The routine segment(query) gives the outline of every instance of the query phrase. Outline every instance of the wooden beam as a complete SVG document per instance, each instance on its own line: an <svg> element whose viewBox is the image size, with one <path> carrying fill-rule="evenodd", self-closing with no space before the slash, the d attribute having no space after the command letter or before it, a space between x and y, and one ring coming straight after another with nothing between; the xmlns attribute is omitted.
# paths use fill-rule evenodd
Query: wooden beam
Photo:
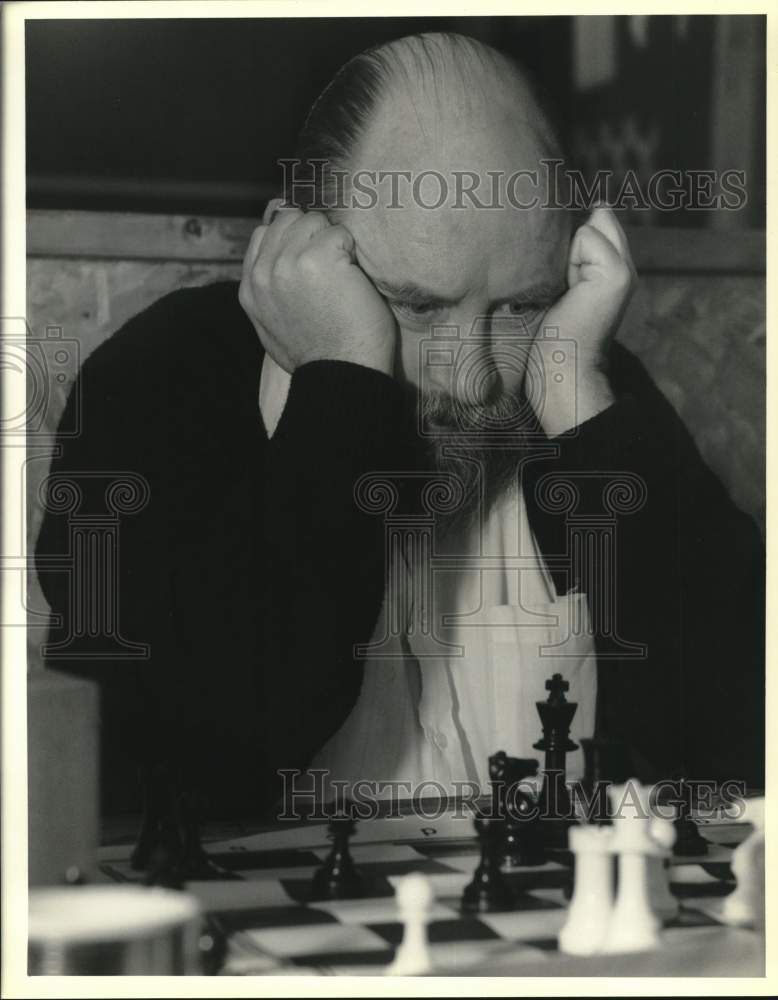
<svg viewBox="0 0 778 1000"><path fill-rule="evenodd" d="M256 220L241 218L55 210L28 210L27 251L30 257L89 258L131 260L241 261Z"/></svg>
<svg viewBox="0 0 778 1000"><path fill-rule="evenodd" d="M710 168L720 175L729 170L743 170L748 187L759 174L756 163L759 104L766 99L759 86L760 67L765 57L762 29L762 16L734 15L722 15L713 19L715 34L713 58ZM721 211L712 214L711 223L713 228L731 231L748 224L749 212Z"/></svg>
<svg viewBox="0 0 778 1000"><path fill-rule="evenodd" d="M241 218L76 211L29 210L28 215L27 245L29 257L95 259L236 262L241 260L256 220ZM762 230L724 231L705 229L634 227L627 230L637 268L642 272L764 273L765 268L765 234Z"/></svg>

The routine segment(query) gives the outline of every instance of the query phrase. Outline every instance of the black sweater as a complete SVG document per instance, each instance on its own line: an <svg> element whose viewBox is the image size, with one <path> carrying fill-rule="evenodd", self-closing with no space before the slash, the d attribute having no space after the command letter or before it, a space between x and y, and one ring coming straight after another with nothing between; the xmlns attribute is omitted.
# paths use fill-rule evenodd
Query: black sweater
<svg viewBox="0 0 778 1000"><path fill-rule="evenodd" d="M171 293L131 321L86 359L62 422L69 425L80 402L81 435L62 439L51 473L77 479L87 504L103 510L105 481L88 473L140 473L148 482L151 497L141 511L121 517L119 533L119 626L123 639L150 644L150 656L143 661L89 660L71 645L66 661L49 655L48 665L97 678L102 694L103 808L110 812L137 805L137 762L171 758L190 782L208 791L215 810L258 814L278 793L277 769L302 767L345 719L358 697L362 674L350 651L372 634L384 590L383 518L362 512L354 502L353 485L363 473L408 468L410 442L405 397L398 383L380 372L344 362L314 361L296 370L278 430L268 441L257 405L262 348L237 299L235 282ZM548 474L571 479L582 493L578 511L603 512L601 480L586 473L632 473L646 485L643 506L618 518L615 553L617 629L621 638L647 646L644 660L620 657L606 629L598 636L598 731L630 745L636 774L646 780L679 776L763 782L764 649L764 554L757 528L734 505L704 463L685 428L632 354L614 344L610 371L617 402L545 451L525 464L522 477L531 523L561 594L576 583L587 590L595 621L608 595L585 555L572 567L564 513L541 501ZM43 593L68 626L69 576L49 569L45 557L68 552L68 515L48 511L36 550Z"/></svg>

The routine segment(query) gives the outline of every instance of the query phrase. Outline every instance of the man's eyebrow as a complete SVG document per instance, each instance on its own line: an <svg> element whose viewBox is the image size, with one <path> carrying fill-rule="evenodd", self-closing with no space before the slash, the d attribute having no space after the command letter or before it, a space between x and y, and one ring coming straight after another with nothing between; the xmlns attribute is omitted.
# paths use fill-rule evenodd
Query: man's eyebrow
<svg viewBox="0 0 778 1000"><path fill-rule="evenodd" d="M456 297L446 297L424 288L412 282L402 282L397 284L379 279L372 279L374 284L381 293L392 299L417 305L431 305L443 307L457 305L461 300L462 296Z"/></svg>
<svg viewBox="0 0 778 1000"><path fill-rule="evenodd" d="M445 297L411 282L394 283L380 279L371 279L381 293L392 299L410 304L443 307L457 305L463 297ZM502 297L490 303L490 307L494 308L510 302L526 302L549 303L554 301L566 290L563 283L539 282L518 291L512 295Z"/></svg>
<svg viewBox="0 0 778 1000"><path fill-rule="evenodd" d="M511 302L520 302L544 304L551 303L557 300L566 289L566 283L562 280L555 282L541 281L517 291L512 295L498 299L489 304L493 308Z"/></svg>

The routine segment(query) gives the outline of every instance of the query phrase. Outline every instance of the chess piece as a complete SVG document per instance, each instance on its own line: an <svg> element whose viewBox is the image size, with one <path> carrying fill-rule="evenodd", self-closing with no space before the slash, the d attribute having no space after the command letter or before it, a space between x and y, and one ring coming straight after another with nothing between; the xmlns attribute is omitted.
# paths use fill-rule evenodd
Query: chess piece
<svg viewBox="0 0 778 1000"><path fill-rule="evenodd" d="M432 963L427 936L427 925L434 898L432 886L428 877L418 873L412 873L398 880L396 892L396 900L401 920L404 925L402 941L392 962L386 969L386 975L397 976L415 976L424 975L432 971Z"/></svg>
<svg viewBox="0 0 778 1000"><path fill-rule="evenodd" d="M488 758L491 795L491 801L492 817L504 817L504 810L506 791L508 757L504 750L500 750Z"/></svg>
<svg viewBox="0 0 778 1000"><path fill-rule="evenodd" d="M566 781L566 754L578 747L569 737L569 727L577 708L577 703L569 703L564 696L570 685L558 672L547 681L545 687L550 693L546 702L537 702L536 706L542 723L543 737L533 745L535 749L545 751L544 775L539 804L544 841L548 847L563 848L567 847L567 829L575 821Z"/></svg>
<svg viewBox="0 0 778 1000"><path fill-rule="evenodd" d="M609 794L613 821L611 847L618 856L618 891L602 950L609 953L651 950L658 947L661 921L652 909L650 893L648 859L666 854L666 850L652 835L649 802L649 789L633 780L623 785L610 787Z"/></svg>
<svg viewBox="0 0 778 1000"><path fill-rule="evenodd" d="M753 825L753 831L733 852L730 864L737 883L735 890L724 900L722 919L726 924L763 930L765 922L765 865L764 797L743 800L743 819Z"/></svg>
<svg viewBox="0 0 778 1000"><path fill-rule="evenodd" d="M647 874L650 905L656 916L664 923L674 920L678 916L680 909L679 901L670 891L670 853L676 838L676 830L672 820L654 816L650 822L650 834L661 850L657 854L647 856Z"/></svg>
<svg viewBox="0 0 778 1000"><path fill-rule="evenodd" d="M230 879L230 874L211 862L201 844L199 818L203 805L202 796L192 789L183 790L168 765L158 764L146 769L142 776L144 808L140 831L130 862L133 869L146 872L145 884L168 888L182 888L187 881L199 880Z"/></svg>
<svg viewBox="0 0 778 1000"><path fill-rule="evenodd" d="M559 946L561 951L575 955L591 955L600 951L608 931L614 903L612 838L614 830L609 826L581 825L569 829L570 848L575 855L575 883L566 921L559 934Z"/></svg>
<svg viewBox="0 0 778 1000"><path fill-rule="evenodd" d="M697 826L690 814L692 808L691 795L694 787L682 780L678 783L677 814L675 822L677 834L673 852L676 856L689 857L694 857L708 854L709 844L701 835Z"/></svg>
<svg viewBox="0 0 778 1000"><path fill-rule="evenodd" d="M356 824L350 816L340 815L332 818L328 828L334 842L327 858L314 875L311 887L311 900L321 900L356 898L362 894L362 878L354 864L349 849L349 839L354 832Z"/></svg>
<svg viewBox="0 0 778 1000"><path fill-rule="evenodd" d="M495 912L509 910L513 905L513 895L504 879L500 870L500 864L504 832L504 821L494 817L476 816L474 823L478 835L481 852L480 862L476 869L472 880L464 889L461 904L462 912Z"/></svg>
<svg viewBox="0 0 778 1000"><path fill-rule="evenodd" d="M584 774L580 784L580 806L579 817L583 822L610 823L608 797L607 790L609 785L624 783L630 775L631 767L626 748L623 744L603 738L582 738L580 742L584 756Z"/></svg>
<svg viewBox="0 0 778 1000"><path fill-rule="evenodd" d="M546 861L542 838L538 804L533 796L527 780L537 775L538 763L537 759L507 758L505 773L506 780L502 800L502 815L504 815L503 842L501 861L507 868L540 866Z"/></svg>

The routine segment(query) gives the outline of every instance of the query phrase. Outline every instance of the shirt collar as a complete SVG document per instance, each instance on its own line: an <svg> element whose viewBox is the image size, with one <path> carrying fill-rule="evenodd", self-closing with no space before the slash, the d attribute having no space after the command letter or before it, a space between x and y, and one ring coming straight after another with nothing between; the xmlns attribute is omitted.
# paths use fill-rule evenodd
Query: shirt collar
<svg viewBox="0 0 778 1000"><path fill-rule="evenodd" d="M275 432L283 412L288 395L291 379L291 375L279 366L266 352L262 364L259 391L259 405L262 418L268 437L271 438Z"/></svg>

